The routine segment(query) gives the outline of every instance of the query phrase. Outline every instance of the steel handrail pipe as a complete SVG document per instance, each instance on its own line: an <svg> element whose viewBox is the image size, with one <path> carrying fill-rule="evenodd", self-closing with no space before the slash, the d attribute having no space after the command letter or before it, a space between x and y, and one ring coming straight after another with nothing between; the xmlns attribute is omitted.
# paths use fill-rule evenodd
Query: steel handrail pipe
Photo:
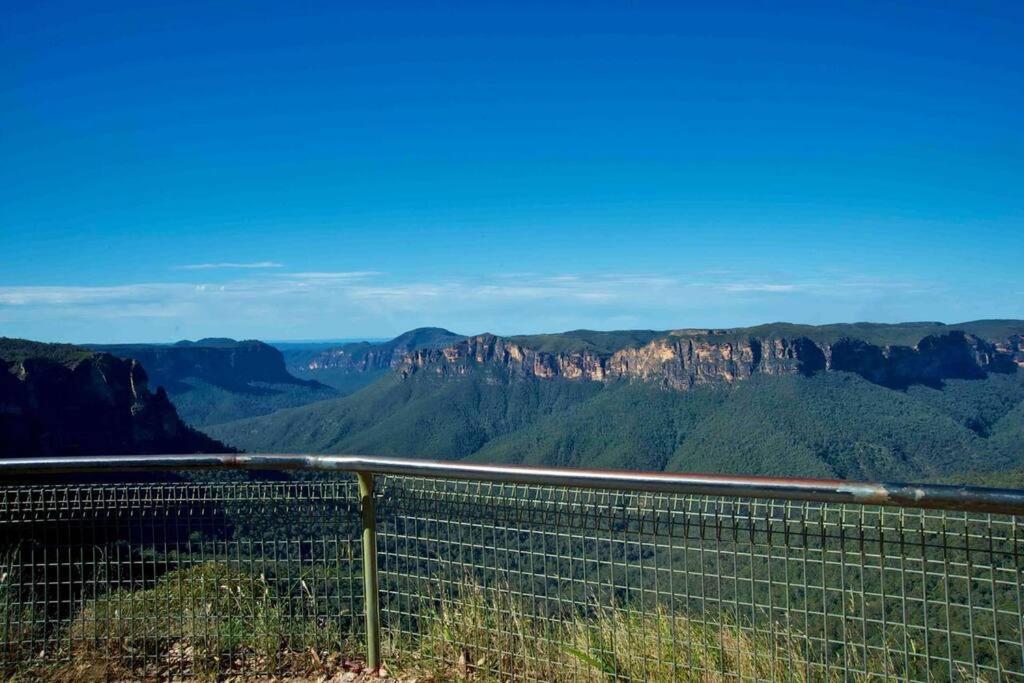
<svg viewBox="0 0 1024 683"><path fill-rule="evenodd" d="M76 473L236 469L251 470L298 470L357 473L361 472L429 478L595 489L840 503L1024 515L1024 490L952 485L902 483L873 483L841 480L653 472L483 464L455 461L407 459L353 455L263 454L221 454L15 458L0 460L0 476Z"/></svg>

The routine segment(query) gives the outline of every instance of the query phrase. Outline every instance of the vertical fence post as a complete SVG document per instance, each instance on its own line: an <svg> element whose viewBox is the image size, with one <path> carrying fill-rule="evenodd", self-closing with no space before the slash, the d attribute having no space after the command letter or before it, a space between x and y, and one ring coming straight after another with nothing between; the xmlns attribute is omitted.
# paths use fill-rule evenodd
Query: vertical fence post
<svg viewBox="0 0 1024 683"><path fill-rule="evenodd" d="M381 665L380 656L380 613L376 537L376 520L374 500L374 481L372 473L360 471L356 473L358 477L362 525L362 554L364 581L364 602L367 652L367 667L372 670L379 670Z"/></svg>

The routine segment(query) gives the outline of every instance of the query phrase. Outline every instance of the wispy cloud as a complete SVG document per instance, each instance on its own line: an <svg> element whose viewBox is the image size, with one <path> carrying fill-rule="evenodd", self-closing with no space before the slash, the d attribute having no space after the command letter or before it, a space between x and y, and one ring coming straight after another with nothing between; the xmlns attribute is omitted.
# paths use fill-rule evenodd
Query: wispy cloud
<svg viewBox="0 0 1024 683"><path fill-rule="evenodd" d="M192 301L257 299L267 304L290 299L314 300L319 298L388 304L404 302L413 307L423 300L458 302L477 301L513 301L530 302L544 299L567 302L630 302L649 301L658 296L675 297L775 294L826 294L847 296L886 291L920 292L928 290L922 283L860 279L810 280L800 282L693 280L654 274L572 275L537 276L514 281L504 276L451 278L434 281L402 281L374 271L282 272L271 277L255 277L215 283L203 282L145 283L112 286L0 286L0 306L82 306L131 302Z"/></svg>
<svg viewBox="0 0 1024 683"><path fill-rule="evenodd" d="M422 324L443 324L466 331L490 330L511 332L542 327L549 330L624 325L678 327L794 318L792 311L803 305L831 319L841 317L840 310L858 318L865 301L918 299L928 291L928 283L816 274L756 277L716 276L706 273L615 273L593 274L554 273L511 278L502 274L437 278L403 278L370 270L255 273L224 281L202 281L195 274L178 282L124 284L115 286L0 286L0 319L8 329L30 330L59 325L75 336L109 334L103 320L125 338L140 336L135 330L176 330L165 334L238 334L239 328L254 336L324 335L400 330Z"/></svg>
<svg viewBox="0 0 1024 683"><path fill-rule="evenodd" d="M799 290L801 285L791 284L761 283L731 283L723 285L723 289L728 292L793 292Z"/></svg>
<svg viewBox="0 0 1024 683"><path fill-rule="evenodd" d="M360 280L377 276L383 275L383 273L375 271L337 271L315 272L292 272L282 274L282 277L293 278L300 280L329 280L333 281L350 280Z"/></svg>
<svg viewBox="0 0 1024 683"><path fill-rule="evenodd" d="M79 286L20 286L0 287L0 306L86 306L94 304L110 304L136 302L149 302L158 303L179 297L194 286L157 283L99 287Z"/></svg>
<svg viewBox="0 0 1024 683"><path fill-rule="evenodd" d="M192 264L181 265L174 268L177 270L185 270L192 271L207 270L230 269L271 269L285 267L281 263L270 261L259 261L255 262L219 262Z"/></svg>

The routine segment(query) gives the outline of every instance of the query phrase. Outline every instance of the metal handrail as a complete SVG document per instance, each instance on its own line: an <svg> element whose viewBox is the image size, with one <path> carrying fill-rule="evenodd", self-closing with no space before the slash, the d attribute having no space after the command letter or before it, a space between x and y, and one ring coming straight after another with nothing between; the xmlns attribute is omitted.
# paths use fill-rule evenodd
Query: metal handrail
<svg viewBox="0 0 1024 683"><path fill-rule="evenodd" d="M384 474L507 483L564 486L583 488L828 502L1024 515L1024 490L966 486L901 483L874 483L839 480L698 474L479 464L456 461L421 460L348 455L246 454L203 454L197 455L99 456L0 459L0 476L25 474L197 470L222 468L252 470L301 470Z"/></svg>

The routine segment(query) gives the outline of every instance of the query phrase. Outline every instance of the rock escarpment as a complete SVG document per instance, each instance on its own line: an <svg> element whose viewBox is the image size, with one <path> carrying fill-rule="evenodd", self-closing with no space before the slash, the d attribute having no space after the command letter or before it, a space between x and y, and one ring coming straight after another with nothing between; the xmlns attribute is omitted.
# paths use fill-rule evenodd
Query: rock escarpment
<svg viewBox="0 0 1024 683"><path fill-rule="evenodd" d="M198 378L215 385L230 388L243 387L254 382L277 384L312 384L288 374L283 356L279 350L265 343L255 340L236 341L232 339L208 338L193 342L185 340L172 344L128 344L95 346L90 348L123 358L136 360L145 366L154 386L162 386L173 393L180 389L179 384L184 378Z"/></svg>
<svg viewBox="0 0 1024 683"><path fill-rule="evenodd" d="M1019 339L1008 339L1003 346L959 331L925 337L915 347L899 346L880 347L856 340L845 339L831 345L828 350L828 369L856 373L875 383L896 388L904 388L912 384L936 385L947 379L980 379L990 372L1009 372L1019 365L1024 367L1024 346Z"/></svg>
<svg viewBox="0 0 1024 683"><path fill-rule="evenodd" d="M267 413L337 396L338 391L315 380L297 378L287 370L283 353L278 349L260 341L213 338L167 344L130 344L94 346L94 350L107 352L126 360L137 360L147 369L151 386L164 388L177 408L179 414L188 424L199 427Z"/></svg>
<svg viewBox="0 0 1024 683"><path fill-rule="evenodd" d="M406 355L396 367L404 378L421 371L447 376L465 375L483 364L504 370L512 376L528 378L603 381L625 380L651 382L679 391L702 385L723 385L748 379L755 375L811 374L822 371L843 371L856 373L875 383L900 389L915 383L934 384L946 379L983 377L987 372L1007 372L1024 365L1024 337L1018 335L992 342L958 330L924 337L916 346L878 345L847 337L827 342L806 337L747 336L726 330L686 331L667 334L646 344L605 353L589 351L544 352L492 334L478 335L442 348L421 349Z"/></svg>
<svg viewBox="0 0 1024 683"><path fill-rule="evenodd" d="M365 372L381 369L387 369L400 362L407 352L403 351L397 352L368 343L352 344L326 350L320 353L310 360L304 370L315 371L330 369L339 369L351 372Z"/></svg>
<svg viewBox="0 0 1024 683"><path fill-rule="evenodd" d="M76 347L0 339L0 457L15 457L69 455L222 452L231 450L219 442L189 428L180 419L163 389L150 392L146 372L138 361L120 359L106 353L94 353Z"/></svg>

